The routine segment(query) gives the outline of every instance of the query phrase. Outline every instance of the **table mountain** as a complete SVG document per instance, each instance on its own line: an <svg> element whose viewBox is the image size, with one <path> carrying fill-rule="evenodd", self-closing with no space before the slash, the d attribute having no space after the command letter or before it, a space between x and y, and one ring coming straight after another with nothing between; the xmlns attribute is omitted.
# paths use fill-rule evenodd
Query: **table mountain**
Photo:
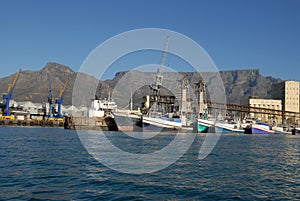
<svg viewBox="0 0 300 201"><path fill-rule="evenodd" d="M52 90L54 99L59 96L59 91L67 80L69 81L64 97L64 105L71 105L74 82L78 73L73 71L70 67L56 63L48 62L45 67L40 70L34 71L28 70L22 71L13 93L13 99L17 101L29 101L42 103L47 101L48 91L48 86L46 76L47 72L51 79ZM271 98L271 85L282 81L281 79L270 77L271 76L266 77L261 75L258 69L253 70L239 70L223 71L219 72L223 82L228 103L243 104L247 103L249 96L257 96L263 98ZM122 107L128 106L128 99L122 100L122 93L124 93L124 89L129 90L125 93L130 93L130 90L123 86L122 90L118 89L120 82L126 78L127 82L134 83L138 89L134 91L133 96L136 107L141 105L143 95L151 94L149 86L155 79L155 73L133 71L116 73L115 77L112 80L100 81L93 76L86 74L80 73L80 75L85 81L91 85L98 85L96 92L100 97L107 97L109 93L120 99L116 103ZM217 73L201 73L185 72L181 73L167 72L164 75L163 84L174 83L174 80L181 79L186 75L189 79L191 84L195 82L202 77L210 78L206 82L208 87L213 85L218 75ZM7 77L0 78L0 93L6 92L9 83L13 81L15 74L13 74ZM176 90L176 84L172 84L165 89L162 89L162 93L171 93ZM93 97L85 97L82 95L83 98L82 103L88 103ZM76 93L80 94L84 94L80 87Z"/></svg>

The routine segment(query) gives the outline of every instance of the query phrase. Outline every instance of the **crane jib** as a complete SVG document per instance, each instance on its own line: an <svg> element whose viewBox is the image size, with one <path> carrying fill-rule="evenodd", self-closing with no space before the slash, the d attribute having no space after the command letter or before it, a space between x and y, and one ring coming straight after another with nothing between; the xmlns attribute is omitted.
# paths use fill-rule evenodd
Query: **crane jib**
<svg viewBox="0 0 300 201"><path fill-rule="evenodd" d="M170 37L171 36L167 36L166 42L163 53L160 65L157 70L157 71L154 84L153 84L150 86L153 91L153 93L157 95L159 92L161 85L162 85L163 77L162 73L164 69L164 65L167 53L168 46Z"/></svg>

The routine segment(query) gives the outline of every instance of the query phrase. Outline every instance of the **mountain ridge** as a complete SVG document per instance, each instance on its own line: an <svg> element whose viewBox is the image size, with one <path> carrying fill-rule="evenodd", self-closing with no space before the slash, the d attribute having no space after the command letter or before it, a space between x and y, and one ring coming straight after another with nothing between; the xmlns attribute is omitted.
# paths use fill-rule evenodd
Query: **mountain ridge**
<svg viewBox="0 0 300 201"><path fill-rule="evenodd" d="M96 95L103 97L107 97L110 92L115 88L120 80L129 72L133 73L130 81L138 83L135 84L142 84L143 77L154 81L156 72L142 72L138 71L134 72L130 71L126 71L116 72L114 79L102 81L95 78L94 76L82 73L75 72L68 66L52 62L48 62L44 67L39 70L34 71L28 70L22 71L13 93L13 100L20 101L29 101L42 103L47 101L48 91L48 86L46 76L47 72L50 75L53 97L58 98L60 90L68 79L69 82L64 95L64 105L72 105L72 96L74 83L77 75L79 74L84 77L85 80L91 84L97 85ZM227 100L228 103L237 104L245 104L250 96L257 96L261 98L271 98L271 85L284 81L282 79L269 76L262 76L259 69L252 69L250 70L228 70L218 72L223 82ZM136 107L140 106L140 102L142 101L142 96L150 93L150 88L145 87L136 91L133 96ZM0 93L6 92L8 84L12 82L16 74L15 73L11 75L0 79ZM189 77L191 83L200 78L199 77L196 72L181 72L180 75ZM172 75L167 72L163 75L170 75L171 79L166 76L163 80L172 79ZM204 75L215 76L215 73L200 73ZM95 97L85 97L87 101ZM208 81L207 85L213 84L213 81ZM129 103L125 102L119 104L123 106ZM79 89L78 93L81 93Z"/></svg>

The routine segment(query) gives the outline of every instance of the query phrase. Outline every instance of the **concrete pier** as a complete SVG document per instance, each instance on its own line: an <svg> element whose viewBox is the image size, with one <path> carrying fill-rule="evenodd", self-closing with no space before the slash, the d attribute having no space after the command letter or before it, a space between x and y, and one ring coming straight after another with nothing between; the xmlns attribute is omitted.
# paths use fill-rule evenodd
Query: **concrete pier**
<svg viewBox="0 0 300 201"><path fill-rule="evenodd" d="M3 126L36 126L45 127L62 128L76 130L97 130L114 131L118 131L118 128L116 124L114 119L110 117L99 118L81 117L65 117L63 121L59 121L35 120L30 120L32 119L24 120L16 120L18 119L10 120L8 119L4 120L0 120L0 125Z"/></svg>
<svg viewBox="0 0 300 201"><path fill-rule="evenodd" d="M7 120L0 120L0 125L5 126L34 126L51 127L59 127L63 128L64 126L64 122L60 121L55 121L37 120L11 120L5 119Z"/></svg>

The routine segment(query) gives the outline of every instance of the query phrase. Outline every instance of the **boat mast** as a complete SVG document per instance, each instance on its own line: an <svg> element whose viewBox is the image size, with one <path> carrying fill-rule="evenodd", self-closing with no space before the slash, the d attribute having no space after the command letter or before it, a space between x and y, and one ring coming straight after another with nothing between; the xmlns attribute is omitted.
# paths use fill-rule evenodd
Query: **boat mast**
<svg viewBox="0 0 300 201"><path fill-rule="evenodd" d="M206 96L206 86L204 81L203 80L199 81L201 82L195 83L194 88L194 92L196 95L197 104L196 108L196 112L199 117L202 118L206 119L207 117L207 109L208 111Z"/></svg>
<svg viewBox="0 0 300 201"><path fill-rule="evenodd" d="M130 110L132 113L133 107L133 101L132 92L131 92L130 105Z"/></svg>

